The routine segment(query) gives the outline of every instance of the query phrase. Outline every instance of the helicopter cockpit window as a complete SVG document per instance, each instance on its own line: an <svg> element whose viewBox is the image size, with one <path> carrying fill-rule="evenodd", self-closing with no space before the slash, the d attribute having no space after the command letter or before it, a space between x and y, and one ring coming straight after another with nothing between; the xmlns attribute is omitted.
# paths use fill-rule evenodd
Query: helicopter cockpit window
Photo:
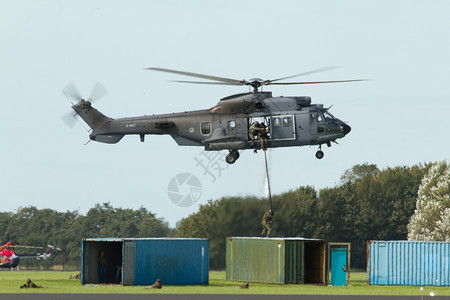
<svg viewBox="0 0 450 300"><path fill-rule="evenodd" d="M281 119L279 118L272 118L273 126L276 127L280 127L281 125Z"/></svg>
<svg viewBox="0 0 450 300"><path fill-rule="evenodd" d="M318 112L315 112L311 114L311 122L314 123L319 123L324 122L324 118L322 114Z"/></svg>
<svg viewBox="0 0 450 300"><path fill-rule="evenodd" d="M201 125L201 133L204 135L209 135L211 132L211 126L210 122L202 122Z"/></svg>
<svg viewBox="0 0 450 300"><path fill-rule="evenodd" d="M332 114L327 111L324 111L323 113L326 120L331 120L336 118L332 115Z"/></svg>
<svg viewBox="0 0 450 300"><path fill-rule="evenodd" d="M318 122L320 123L324 122L324 118L322 114L320 112L318 115Z"/></svg>
<svg viewBox="0 0 450 300"><path fill-rule="evenodd" d="M233 120L229 121L228 120L227 127L231 129L232 129L236 127L236 122Z"/></svg>
<svg viewBox="0 0 450 300"><path fill-rule="evenodd" d="M283 120L283 125L284 127L288 127L292 126L292 118L290 117L284 117Z"/></svg>

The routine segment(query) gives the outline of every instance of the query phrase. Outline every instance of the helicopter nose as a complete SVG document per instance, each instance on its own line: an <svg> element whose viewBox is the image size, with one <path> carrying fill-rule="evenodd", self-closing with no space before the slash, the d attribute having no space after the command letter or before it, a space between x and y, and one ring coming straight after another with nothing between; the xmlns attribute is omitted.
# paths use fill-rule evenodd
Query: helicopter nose
<svg viewBox="0 0 450 300"><path fill-rule="evenodd" d="M343 126L344 134L346 135L351 131L351 127L348 125L344 123Z"/></svg>

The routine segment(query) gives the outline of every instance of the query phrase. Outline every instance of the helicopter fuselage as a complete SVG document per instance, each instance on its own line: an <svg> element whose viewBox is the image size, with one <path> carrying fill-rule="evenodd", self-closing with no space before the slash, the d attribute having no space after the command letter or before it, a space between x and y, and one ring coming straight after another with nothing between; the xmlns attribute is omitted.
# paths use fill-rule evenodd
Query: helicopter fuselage
<svg viewBox="0 0 450 300"><path fill-rule="evenodd" d="M209 109L177 113L113 119L105 116L91 106L91 102L83 100L72 106L75 111L92 129L90 140L106 143L117 143L126 135L138 135L143 143L145 135L158 134L168 134L181 146L203 146L207 151L230 150L230 155L239 157L238 150L252 149L256 150L270 148L298 146L330 144L350 133L351 127L332 115L320 104L311 104L311 98L306 96L280 97L273 97L271 92L251 92L231 96L221 99L217 105ZM264 123L267 129L267 136L264 142L259 137L251 135L251 125L256 121ZM320 149L316 154L316 158L323 158L323 153ZM233 156L228 162L234 164Z"/></svg>

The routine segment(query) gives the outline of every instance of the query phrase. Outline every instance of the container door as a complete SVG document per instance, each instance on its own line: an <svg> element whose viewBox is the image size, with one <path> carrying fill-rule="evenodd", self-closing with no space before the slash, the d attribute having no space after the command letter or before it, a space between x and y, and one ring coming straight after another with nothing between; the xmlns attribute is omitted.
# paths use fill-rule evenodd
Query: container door
<svg viewBox="0 0 450 300"><path fill-rule="evenodd" d="M296 247L295 243L291 241L287 241L289 242L285 242L285 283L289 284L293 284L297 283L296 280L296 275L297 271L296 270L297 266Z"/></svg>
<svg viewBox="0 0 450 300"><path fill-rule="evenodd" d="M122 279L123 285L134 285L135 277L135 241L124 241L123 246L123 253L122 258L123 256L122 271Z"/></svg>
<svg viewBox="0 0 450 300"><path fill-rule="evenodd" d="M342 286L347 285L347 263L348 251L347 247L342 247L332 246L330 250L331 252L331 263L330 261L331 267L331 286Z"/></svg>
<svg viewBox="0 0 450 300"><path fill-rule="evenodd" d="M304 280L303 257L303 241L285 241L285 284L303 284Z"/></svg>
<svg viewBox="0 0 450 300"><path fill-rule="evenodd" d="M86 252L86 241L82 241L82 259L81 276L81 284L85 284L86 282L86 274L85 276L86 268L87 255Z"/></svg>
<svg viewBox="0 0 450 300"><path fill-rule="evenodd" d="M82 284L87 284L98 283L99 278L98 275L99 268L98 267L98 257L100 249L100 245L103 243L98 242L86 241L82 241L82 261L83 259L82 266L82 276L81 280Z"/></svg>
<svg viewBox="0 0 450 300"><path fill-rule="evenodd" d="M377 250L378 269L374 271L377 273L376 280L377 280L377 284L388 284L388 258L387 243L385 242L379 242L371 245L377 246Z"/></svg>
<svg viewBox="0 0 450 300"><path fill-rule="evenodd" d="M304 260L303 262L304 256L303 251L304 245L303 241L295 241L295 246L296 244L295 251L295 259L296 257L295 266L295 283L298 284L303 284L304 282L304 270L303 266L304 264Z"/></svg>

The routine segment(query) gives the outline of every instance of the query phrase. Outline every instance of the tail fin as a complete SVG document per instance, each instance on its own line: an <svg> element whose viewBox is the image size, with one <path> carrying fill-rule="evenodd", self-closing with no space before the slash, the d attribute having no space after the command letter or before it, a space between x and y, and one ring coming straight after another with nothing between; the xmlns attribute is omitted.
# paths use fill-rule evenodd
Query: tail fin
<svg viewBox="0 0 450 300"><path fill-rule="evenodd" d="M99 130L105 126L110 119L104 115L96 109L92 107L91 102L83 100L72 106L73 110L85 121L92 130Z"/></svg>
<svg viewBox="0 0 450 300"><path fill-rule="evenodd" d="M81 117L92 130L92 132L89 139L104 143L116 143L120 141L124 135L122 134L112 134L108 132L109 124L112 119L106 116L93 107L90 102L83 99L76 104L72 106L73 110Z"/></svg>
<svg viewBox="0 0 450 300"><path fill-rule="evenodd" d="M49 249L44 253L40 256L44 259L47 259L52 253L54 249L54 247L50 245L48 245Z"/></svg>

